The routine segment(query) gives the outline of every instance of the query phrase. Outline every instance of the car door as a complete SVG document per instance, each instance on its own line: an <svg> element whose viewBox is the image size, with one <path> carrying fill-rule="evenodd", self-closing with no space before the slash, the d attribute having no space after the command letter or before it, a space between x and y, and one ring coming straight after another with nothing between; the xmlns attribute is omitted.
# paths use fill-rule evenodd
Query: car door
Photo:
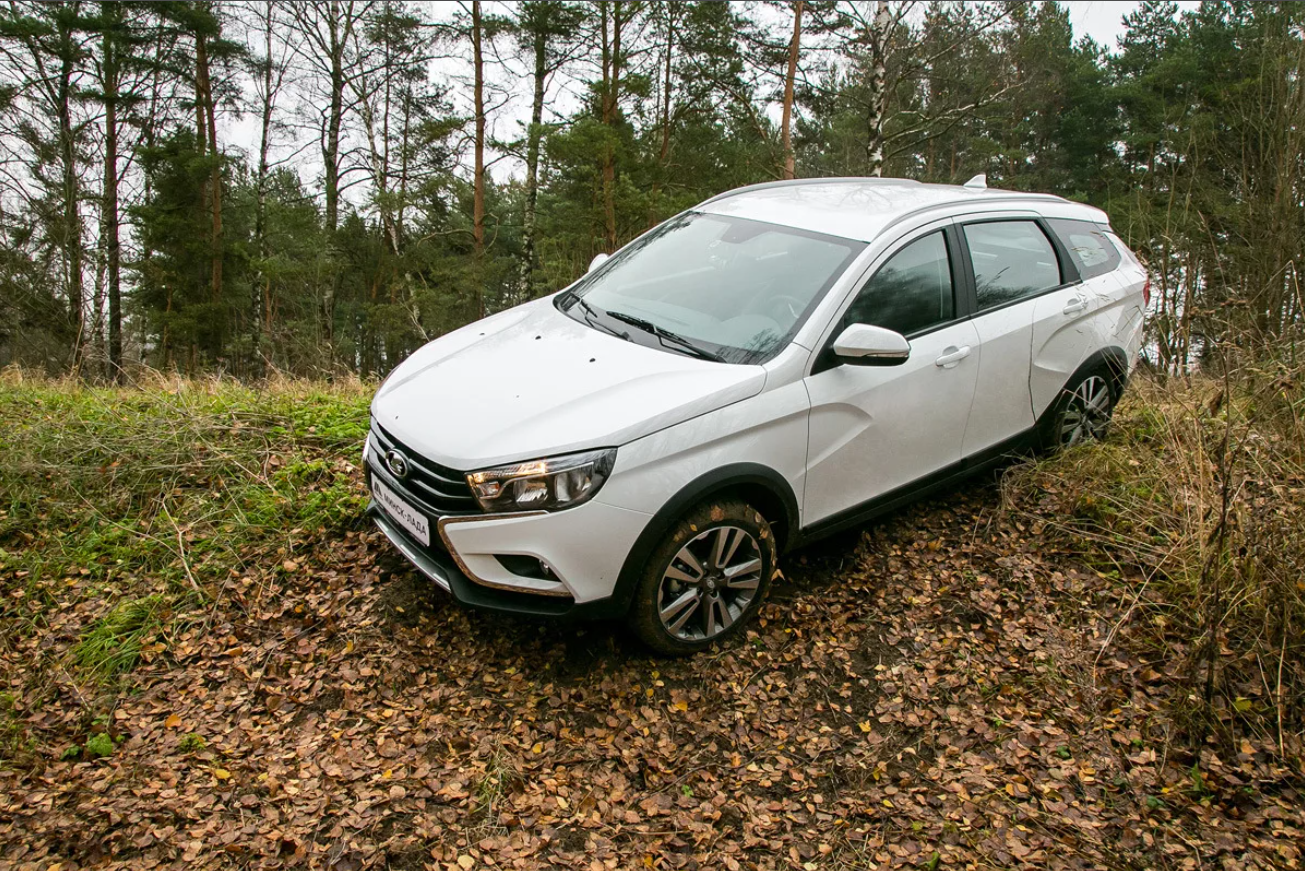
<svg viewBox="0 0 1305 871"><path fill-rule="evenodd" d="M1061 256L1036 217L1025 213L963 221L960 228L972 294L973 320L981 350L974 401L964 437L963 456L970 457L1001 448L1033 427L1035 419L1030 393L1030 365L1035 310L1042 296L1063 285Z"/></svg>
<svg viewBox="0 0 1305 871"><path fill-rule="evenodd" d="M1101 322L1123 299L1124 287L1117 271L1122 256L1102 230L1089 222L1063 219L1049 219L1047 224L1063 245L1081 280L1038 298L1033 317L1032 365L1030 377L1030 390L1035 414L1039 414L1052 404L1071 376L1089 355L1104 346L1109 337L1109 327Z"/></svg>
<svg viewBox="0 0 1305 871"><path fill-rule="evenodd" d="M963 318L963 300L957 292L962 276L954 227L949 222L903 240L852 297L828 334L827 345L851 323L866 323L898 331L908 338L911 352L905 362L894 366L865 366L839 361L826 346L805 381L811 403L803 516L808 526L830 518L958 462L978 369L978 339L973 325Z"/></svg>

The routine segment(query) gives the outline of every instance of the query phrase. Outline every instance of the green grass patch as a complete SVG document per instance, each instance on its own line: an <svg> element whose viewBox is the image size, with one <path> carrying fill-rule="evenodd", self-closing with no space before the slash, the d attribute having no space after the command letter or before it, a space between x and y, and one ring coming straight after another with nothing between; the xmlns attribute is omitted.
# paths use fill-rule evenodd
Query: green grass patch
<svg viewBox="0 0 1305 871"><path fill-rule="evenodd" d="M102 732L91 736L87 741L85 747L86 754L93 758L104 758L112 755L114 751L114 744L111 736L107 733Z"/></svg>
<svg viewBox="0 0 1305 871"><path fill-rule="evenodd" d="M289 382L259 389L228 382L177 382L149 388L116 389L38 382L0 387L0 457L0 547L0 637L37 631L68 614L86 615L68 654L79 674L105 685L137 666L143 652L180 612L195 608L231 577L254 574L281 563L284 555L310 548L313 539L360 525L365 502L358 462L368 426L367 406L374 389L363 384L330 385Z"/></svg>
<svg viewBox="0 0 1305 871"><path fill-rule="evenodd" d="M206 748L207 742L202 736L197 733L188 733L181 738L178 742L178 750L184 753L195 753L201 751Z"/></svg>
<svg viewBox="0 0 1305 871"><path fill-rule="evenodd" d="M170 612L162 595L153 595L139 599L120 602L105 616L92 625L73 649L72 656L77 665L86 675L102 682L106 682L134 668L140 659L142 646L158 637Z"/></svg>

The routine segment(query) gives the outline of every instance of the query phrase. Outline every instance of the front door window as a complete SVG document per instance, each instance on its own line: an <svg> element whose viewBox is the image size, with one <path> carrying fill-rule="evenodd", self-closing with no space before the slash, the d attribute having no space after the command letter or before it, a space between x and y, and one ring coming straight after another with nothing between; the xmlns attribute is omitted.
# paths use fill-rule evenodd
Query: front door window
<svg viewBox="0 0 1305 871"><path fill-rule="evenodd" d="M845 316L844 326L859 323L882 327L906 335L914 334L951 319L955 316L955 302L950 261L943 232L939 231L914 241L892 256L862 288Z"/></svg>

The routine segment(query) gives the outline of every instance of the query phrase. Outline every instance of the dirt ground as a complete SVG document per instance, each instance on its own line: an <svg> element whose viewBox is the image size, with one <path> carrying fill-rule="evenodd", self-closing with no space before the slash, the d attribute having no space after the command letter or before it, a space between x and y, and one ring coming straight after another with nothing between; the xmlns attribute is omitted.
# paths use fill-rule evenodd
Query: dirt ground
<svg viewBox="0 0 1305 871"><path fill-rule="evenodd" d="M1277 767L1268 748L1243 742L1239 753L1191 752L1170 725L1172 674L1129 653L1121 626L1129 604L1104 578L1057 549L1036 520L1004 511L992 482L975 482L949 498L927 502L792 556L757 625L728 648L685 660L653 659L614 624L560 625L465 612L415 574L375 531L355 531L323 540L313 553L261 578L231 578L206 612L133 676L138 690L121 698L106 724L119 743L108 758L58 760L0 773L0 867L9 868L639 868L1298 868L1303 864L1305 824L1300 779ZM30 722L50 742L87 728L74 683ZM50 646L71 644L72 614L0 650L8 673Z"/></svg>

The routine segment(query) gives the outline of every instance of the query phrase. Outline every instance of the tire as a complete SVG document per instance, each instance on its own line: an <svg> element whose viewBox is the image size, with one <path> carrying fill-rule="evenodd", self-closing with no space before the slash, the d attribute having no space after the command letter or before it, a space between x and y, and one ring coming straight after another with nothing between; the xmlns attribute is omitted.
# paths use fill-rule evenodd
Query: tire
<svg viewBox="0 0 1305 871"><path fill-rule="evenodd" d="M1078 372L1065 387L1042 422L1039 434L1039 446L1043 451L1053 452L1076 446L1087 441L1103 439L1107 433L1114 407L1118 400L1119 389L1112 372L1103 364Z"/></svg>
<svg viewBox="0 0 1305 871"><path fill-rule="evenodd" d="M639 581L629 621L634 633L651 649L665 655L689 655L734 636L756 614L768 591L778 561L774 535L767 520L751 506L734 498L702 502L675 524L652 553Z"/></svg>

